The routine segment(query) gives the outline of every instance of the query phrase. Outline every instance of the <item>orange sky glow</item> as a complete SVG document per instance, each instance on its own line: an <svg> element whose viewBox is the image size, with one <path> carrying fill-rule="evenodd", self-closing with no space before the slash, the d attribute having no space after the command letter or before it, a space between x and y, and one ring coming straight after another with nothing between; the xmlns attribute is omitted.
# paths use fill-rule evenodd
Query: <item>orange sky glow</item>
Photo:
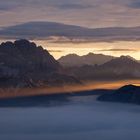
<svg viewBox="0 0 140 140"><path fill-rule="evenodd" d="M81 56L90 53L90 52L98 54L103 54L115 56L128 55L132 56L133 57L138 60L140 60L140 41L125 41L107 42L81 42L81 43L65 42L61 43L57 42L57 43L46 41L48 40L31 40L34 41L37 45L41 45L44 49L46 49L53 55L55 59L59 59L60 57L68 54L72 54L75 53ZM7 41L5 40L0 40L0 43ZM13 41L12 39L11 41Z"/></svg>
<svg viewBox="0 0 140 140"><path fill-rule="evenodd" d="M50 43L46 41L34 41L39 45L41 45L48 50L49 50L52 55L57 59L64 55L70 54L71 53L75 53L79 55L84 55L89 53L90 52L99 54L100 53L108 55L118 56L125 55L129 55L139 60L140 60L140 41L133 41L135 42L130 41L126 41L110 42L100 42L78 43L70 43L72 42L64 43Z"/></svg>

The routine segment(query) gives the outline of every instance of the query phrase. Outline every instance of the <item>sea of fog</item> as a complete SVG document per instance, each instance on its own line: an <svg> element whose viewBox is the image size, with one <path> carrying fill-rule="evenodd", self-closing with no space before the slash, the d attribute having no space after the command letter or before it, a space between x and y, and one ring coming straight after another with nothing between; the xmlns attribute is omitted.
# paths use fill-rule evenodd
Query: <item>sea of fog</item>
<svg viewBox="0 0 140 140"><path fill-rule="evenodd" d="M24 108L19 107L9 108L0 108L0 140L140 140L140 106L136 105L129 104L111 103L100 102L96 101L96 96L77 96L69 97L68 102L60 103L56 102L52 100L50 105L45 107L30 107Z"/></svg>

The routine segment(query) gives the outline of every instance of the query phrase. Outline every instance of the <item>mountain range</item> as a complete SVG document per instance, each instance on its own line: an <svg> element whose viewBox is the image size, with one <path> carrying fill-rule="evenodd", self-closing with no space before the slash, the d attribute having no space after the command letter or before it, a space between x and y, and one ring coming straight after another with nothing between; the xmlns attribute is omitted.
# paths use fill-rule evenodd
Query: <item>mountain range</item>
<svg viewBox="0 0 140 140"><path fill-rule="evenodd" d="M79 56L71 55L70 59L65 59L65 57L61 58L59 61L55 60L53 56L50 55L48 51L44 49L40 46L38 46L33 42L23 39L12 42L8 41L4 42L0 45L0 88L16 87L23 88L21 87L53 86L57 86L77 84L81 84L87 81L109 80L132 79L140 79L140 62L129 56L114 57L98 54L89 53L89 54L81 57ZM66 58L70 58L67 55ZM65 67L63 63L63 62L65 62ZM74 66L69 66L72 64ZM75 65L72 63L75 62ZM63 61L59 62L63 59Z"/></svg>
<svg viewBox="0 0 140 140"><path fill-rule="evenodd" d="M98 28L92 29L94 28L89 28L72 25L68 25L60 23L52 22L43 22L39 21L41 22L29 22L17 25L6 27L2 28L0 31L0 37L3 38L9 38L14 39L19 38L38 39L46 39L52 36L62 37L62 40L66 41L70 40L85 41L107 41L126 40L139 40L140 38L140 27L118 27Z"/></svg>
<svg viewBox="0 0 140 140"><path fill-rule="evenodd" d="M130 79L136 79L140 78L140 65L139 61L138 61L133 58L129 56L119 56L121 57L111 59L111 60L101 65L84 65L80 67L76 67L66 68L71 74L75 76L79 79L84 80L113 80Z"/></svg>
<svg viewBox="0 0 140 140"><path fill-rule="evenodd" d="M107 55L99 54L89 53L86 55L80 56L76 54L71 54L64 56L63 56L59 59L58 60L58 61L62 66L67 67L75 67L73 66L79 67L85 65L90 65L92 66L97 64L98 65L104 64L105 63L113 59L114 57L115 59L115 57Z"/></svg>

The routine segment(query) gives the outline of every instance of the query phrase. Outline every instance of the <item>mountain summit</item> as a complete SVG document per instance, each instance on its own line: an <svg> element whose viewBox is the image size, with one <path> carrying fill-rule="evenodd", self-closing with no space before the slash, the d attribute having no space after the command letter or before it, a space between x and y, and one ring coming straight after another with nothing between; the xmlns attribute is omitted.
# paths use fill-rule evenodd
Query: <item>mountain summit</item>
<svg viewBox="0 0 140 140"><path fill-rule="evenodd" d="M15 42L6 42L1 44L0 47L0 87L26 87L37 86L46 85L44 86L51 85L59 85L67 83L77 83L76 79L70 76L64 74L61 65L50 55L48 51L44 49L40 46L38 46L34 43L24 39L20 40L16 40Z"/></svg>

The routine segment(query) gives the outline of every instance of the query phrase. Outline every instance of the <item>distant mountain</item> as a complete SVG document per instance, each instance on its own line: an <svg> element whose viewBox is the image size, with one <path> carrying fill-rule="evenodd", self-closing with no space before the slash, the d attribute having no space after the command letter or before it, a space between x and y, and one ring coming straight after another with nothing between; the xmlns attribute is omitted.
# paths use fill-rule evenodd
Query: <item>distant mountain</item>
<svg viewBox="0 0 140 140"><path fill-rule="evenodd" d="M140 78L140 63L134 59L128 56L120 56L122 57L112 59L112 60L101 65L97 65L93 66L89 65L85 65L80 67L75 67L67 69L72 72L71 73L79 78L79 79L84 80L104 80L127 79L135 79Z"/></svg>
<svg viewBox="0 0 140 140"><path fill-rule="evenodd" d="M117 68L121 66L122 68L122 66L127 67L125 66L129 65L133 66L133 69L135 65L136 67L140 64L137 60L130 56L123 56L122 54L122 56L115 58L107 62L102 65L104 67L114 67L112 68L116 67Z"/></svg>
<svg viewBox="0 0 140 140"><path fill-rule="evenodd" d="M131 85L127 85L120 88L121 89L116 90L112 93L110 94L106 94L102 95L97 99L100 101L106 101L115 102L130 103L140 104L140 87L138 86Z"/></svg>
<svg viewBox="0 0 140 140"><path fill-rule="evenodd" d="M24 87L41 86L58 85L67 84L78 83L78 80L71 76L64 74L61 65L49 54L47 50L44 49L40 46L36 46L36 44L27 40L18 40L14 42L6 42L1 44L0 47L0 87Z"/></svg>
<svg viewBox="0 0 140 140"><path fill-rule="evenodd" d="M64 56L59 59L58 60L61 65L65 67L70 67L77 66L77 67L85 65L92 65L92 66L96 64L99 65L103 64L113 59L114 57L115 59L115 57L107 55L99 54L89 53L89 54L81 56L79 56L75 54L71 54Z"/></svg>
<svg viewBox="0 0 140 140"><path fill-rule="evenodd" d="M110 69L108 70L112 71L118 75L125 75L123 74L127 75L131 75L135 77L140 77L140 63L136 60L133 58L129 56L121 56L121 57L113 59L110 61L106 63L101 66L102 69L106 70Z"/></svg>
<svg viewBox="0 0 140 140"><path fill-rule="evenodd" d="M69 39L75 41L77 38L77 41L105 41L124 40L139 40L140 38L140 27L125 27L127 28L122 27L118 27L102 28L95 28L95 29L83 27L72 25L68 25L60 23L50 22L29 22L27 23L21 24L13 26L6 27L0 30L0 37L7 38L14 38L12 39L19 38L38 39L46 39L52 36L63 37L59 40L69 41Z"/></svg>

